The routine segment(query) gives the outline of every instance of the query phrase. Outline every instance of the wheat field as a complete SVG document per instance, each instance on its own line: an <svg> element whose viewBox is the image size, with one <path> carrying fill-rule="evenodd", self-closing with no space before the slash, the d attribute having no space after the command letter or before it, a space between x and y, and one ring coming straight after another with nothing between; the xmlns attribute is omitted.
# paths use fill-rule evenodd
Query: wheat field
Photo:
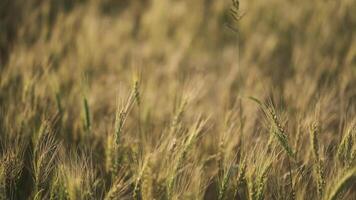
<svg viewBox="0 0 356 200"><path fill-rule="evenodd" d="M356 200L356 0L323 1L293 0L122 0L0 0L0 200L42 199L57 200L131 199L136 200L319 200Z"/></svg>

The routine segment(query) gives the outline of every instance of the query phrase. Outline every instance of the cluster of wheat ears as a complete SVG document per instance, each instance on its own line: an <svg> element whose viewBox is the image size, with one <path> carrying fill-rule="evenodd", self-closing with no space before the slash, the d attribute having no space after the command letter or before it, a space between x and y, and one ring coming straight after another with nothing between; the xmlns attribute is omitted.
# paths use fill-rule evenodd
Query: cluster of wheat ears
<svg viewBox="0 0 356 200"><path fill-rule="evenodd" d="M231 2L201 0L191 1L187 0L173 1L161 0L105 1L85 0L74 3L70 1L3 1L0 11L5 16L0 22L6 32L0 33L0 157L0 200L15 199L83 200L100 199L169 200L173 199L240 200L285 199L356 200L356 78L355 1L322 2L271 0L254 0L245 5L250 8L242 11L238 0ZM237 47L236 40L242 43Z"/></svg>

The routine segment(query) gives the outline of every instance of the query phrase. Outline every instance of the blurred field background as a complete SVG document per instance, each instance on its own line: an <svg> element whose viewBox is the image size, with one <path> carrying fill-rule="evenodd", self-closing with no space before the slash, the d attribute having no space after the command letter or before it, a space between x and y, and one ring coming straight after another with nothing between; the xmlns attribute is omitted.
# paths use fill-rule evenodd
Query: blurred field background
<svg viewBox="0 0 356 200"><path fill-rule="evenodd" d="M0 0L0 199L56 199L60 200L95 199L246 199L254 200L273 199L356 199L356 0L323 1L291 0L242 0L238 6L227 0ZM233 18L231 9L240 16L240 21Z"/></svg>

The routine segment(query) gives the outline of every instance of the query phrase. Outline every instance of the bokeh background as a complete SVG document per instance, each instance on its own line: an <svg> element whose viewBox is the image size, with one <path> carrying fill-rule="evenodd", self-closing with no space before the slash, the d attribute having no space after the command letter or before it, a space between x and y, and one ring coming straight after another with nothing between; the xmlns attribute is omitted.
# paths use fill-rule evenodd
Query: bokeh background
<svg viewBox="0 0 356 200"><path fill-rule="evenodd" d="M90 110L91 135L85 146L90 146L96 170L105 175L105 150L108 146L107 137L113 132L116 109L129 95L134 84L138 87L140 105L134 108L127 120L122 137L129 149L140 152L136 159L138 164L127 164L131 170L142 167L137 160L142 160L153 154L164 161L159 144L170 141L179 141L180 136L169 135L163 139L171 124L178 117L185 127L193 126L198 116L209 119L204 131L190 158L196 164L187 171L195 173L192 180L186 182L185 187L176 189L176 197L193 198L203 197L214 199L218 167L210 163L204 173L207 180L199 179L200 168L196 167L205 159L219 151L219 140L229 141L227 152L232 152L236 145L248 156L254 149L262 149L269 137L257 105L247 98L251 95L263 101L271 99L277 108L282 110L292 141L299 137L296 130L302 127L306 132L317 111L323 130L320 139L324 150L328 177L332 177L339 172L334 166L334 161L326 155L340 139L345 128L356 112L356 0L322 1L296 0L245 0L240 2L241 19L237 22L231 15L232 2L225 0L17 0L0 0L0 127L2 141L18 137L33 138L44 120L56 118L52 125L61 139L64 148L62 157L67 157L69 149L80 148L86 134L83 125L83 98ZM229 127L238 135L223 135L226 125L226 116L237 110L244 114L235 117L238 125ZM299 199L305 199L310 182L298 186ZM21 179L23 184L31 183L31 169L25 169ZM304 153L310 148L295 144L302 151L300 160L309 161ZM33 193L29 187L13 195L26 196ZM166 175L160 172L152 173L156 180L163 180ZM308 144L308 134L304 133L300 144ZM168 162L153 160L155 164L164 168ZM95 198L103 197L109 187L99 186L103 192ZM277 192L281 198L288 194L288 189ZM273 173L282 175L283 167L279 166ZM274 189L269 187L267 194L271 200ZM209 189L201 190L197 181ZM103 178L107 186L113 181ZM0 152L5 152L6 147L2 147ZM33 148L29 144L25 149ZM241 144L242 137L246 142Z"/></svg>

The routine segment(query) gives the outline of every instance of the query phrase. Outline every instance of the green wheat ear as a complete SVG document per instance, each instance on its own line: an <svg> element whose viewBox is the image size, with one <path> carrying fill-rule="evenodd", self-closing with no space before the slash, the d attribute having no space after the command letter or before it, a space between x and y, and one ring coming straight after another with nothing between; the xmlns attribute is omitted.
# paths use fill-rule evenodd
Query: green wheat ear
<svg viewBox="0 0 356 200"><path fill-rule="evenodd" d="M219 187L219 189L218 200L225 200L226 198L226 192L228 188L228 183L229 185L230 178L233 173L233 166L230 166L228 170L226 170L226 172L224 174L223 178Z"/></svg>
<svg viewBox="0 0 356 200"><path fill-rule="evenodd" d="M84 127L87 132L89 132L91 128L90 114L89 105L86 97L84 95L83 100L84 116Z"/></svg>
<svg viewBox="0 0 356 200"><path fill-rule="evenodd" d="M285 130L282 126L273 108L274 107L270 108L265 104L261 102L261 101L254 97L251 97L250 95L249 99L257 103L260 107L272 125L272 132L273 134L277 139L279 143L286 152L288 156L292 157L293 159L295 156L295 154L292 148L289 144L287 134L286 136Z"/></svg>
<svg viewBox="0 0 356 200"><path fill-rule="evenodd" d="M318 122L314 122L311 128L310 135L311 133L311 140L312 152L316 161L318 161L320 160L319 151L319 146L318 135L320 132L320 130Z"/></svg>
<svg viewBox="0 0 356 200"><path fill-rule="evenodd" d="M272 165L272 162L269 162L263 166L262 170L257 179L257 188L256 192L257 200L261 200L264 199L264 191L266 186L268 173Z"/></svg>
<svg viewBox="0 0 356 200"><path fill-rule="evenodd" d="M236 181L236 184L233 195L234 197L235 200L238 194L239 187L243 185L245 182L246 184L246 171L247 167L246 162L246 157L244 157L240 162L238 169L238 175L235 181Z"/></svg>
<svg viewBox="0 0 356 200"><path fill-rule="evenodd" d="M56 93L55 97L56 99L56 103L57 109L59 113L60 114L61 114L63 110L62 107L61 102L61 98L59 93Z"/></svg>
<svg viewBox="0 0 356 200"><path fill-rule="evenodd" d="M347 133L343 136L342 140L338 147L337 153L337 157L343 165L350 164L348 163L352 162L352 151L354 143L354 136L353 136L356 132L356 126L349 127Z"/></svg>
<svg viewBox="0 0 356 200"><path fill-rule="evenodd" d="M310 132L311 140L310 144L311 142L312 151L314 158L314 168L316 175L317 190L318 194L321 197L323 195L325 182L324 175L323 164L321 159L320 158L319 147L319 143L318 136L320 133L320 126L318 122L314 122L312 125Z"/></svg>

